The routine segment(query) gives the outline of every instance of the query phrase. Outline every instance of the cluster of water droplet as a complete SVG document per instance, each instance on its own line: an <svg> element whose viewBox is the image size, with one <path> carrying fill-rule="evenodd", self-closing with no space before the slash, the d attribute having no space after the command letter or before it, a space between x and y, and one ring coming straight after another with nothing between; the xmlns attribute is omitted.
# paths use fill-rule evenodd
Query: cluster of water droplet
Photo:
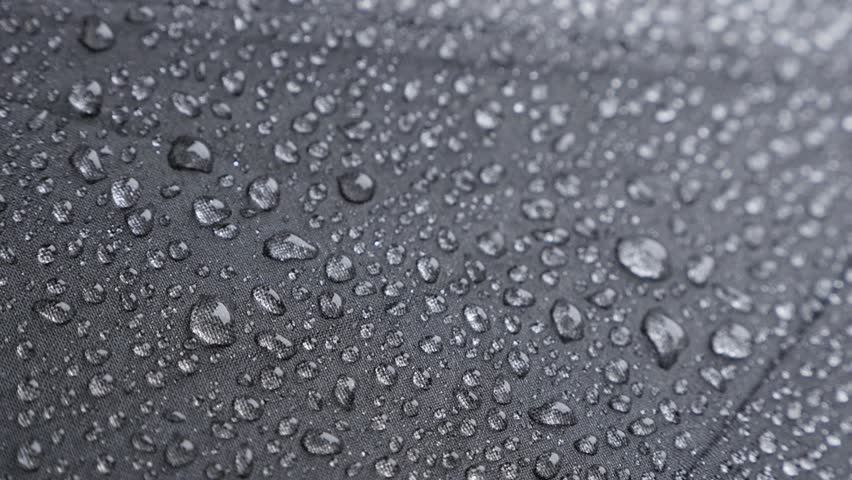
<svg viewBox="0 0 852 480"><path fill-rule="evenodd" d="M848 150L851 94L843 87L851 64L825 58L849 41L850 15L818 1L823 17L793 18L790 7L760 2L674 2L658 9L635 2L494 2L344 2L341 18L329 19L325 8L294 0L286 7L243 0L119 6L91 12L0 4L1 121L0 284L8 433L0 441L6 471L50 478L92 478L91 471L117 478L232 478L261 477L538 479L839 478L851 468L841 454L850 442L849 230L839 227L852 202ZM743 438L741 450L725 446L731 437Z"/></svg>

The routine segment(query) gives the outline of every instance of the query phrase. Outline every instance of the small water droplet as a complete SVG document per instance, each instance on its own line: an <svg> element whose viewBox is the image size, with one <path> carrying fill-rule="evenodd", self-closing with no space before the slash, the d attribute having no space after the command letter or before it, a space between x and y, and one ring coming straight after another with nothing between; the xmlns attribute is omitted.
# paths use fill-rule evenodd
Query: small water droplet
<svg viewBox="0 0 852 480"><path fill-rule="evenodd" d="M279 232L268 238L264 243L263 252L266 257L279 261L300 260L307 260L315 258L319 252L318 248L314 245L306 240L290 232Z"/></svg>
<svg viewBox="0 0 852 480"><path fill-rule="evenodd" d="M537 407L528 410L528 415L532 421L539 425L548 426L574 426L577 422L577 418L573 411L567 404L560 400L553 400L545 403Z"/></svg>

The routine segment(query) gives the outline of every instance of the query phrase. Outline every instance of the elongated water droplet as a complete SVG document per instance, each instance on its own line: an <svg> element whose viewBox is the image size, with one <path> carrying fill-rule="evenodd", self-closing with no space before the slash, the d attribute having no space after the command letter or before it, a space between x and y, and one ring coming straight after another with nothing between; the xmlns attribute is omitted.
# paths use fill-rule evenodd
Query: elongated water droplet
<svg viewBox="0 0 852 480"><path fill-rule="evenodd" d="M307 260L315 258L319 252L317 247L304 239L290 232L280 232L273 235L265 241L263 251L264 255L272 259L280 261L297 260Z"/></svg>
<svg viewBox="0 0 852 480"><path fill-rule="evenodd" d="M341 452L343 448L343 442L334 434L326 431L314 430L308 430L302 437L301 444L305 451L313 455L322 456L335 455Z"/></svg>
<svg viewBox="0 0 852 480"><path fill-rule="evenodd" d="M70 304L59 300L44 299L35 302L32 307L33 313L39 318L50 322L57 325L61 325L67 323L75 317L76 311Z"/></svg>
<svg viewBox="0 0 852 480"><path fill-rule="evenodd" d="M564 342L579 340L583 338L585 317L583 313L573 304L563 299L557 299L554 303L551 309L551 317L559 337Z"/></svg>
<svg viewBox="0 0 852 480"><path fill-rule="evenodd" d="M688 337L682 327L663 309L654 307L647 312L642 321L642 331L654 348L658 364L661 368L668 369L672 367L688 344Z"/></svg>
<svg viewBox="0 0 852 480"><path fill-rule="evenodd" d="M571 426L576 424L577 420L576 416L571 408L561 400L553 400L545 403L537 407L528 410L528 415L532 421L540 425L547 426Z"/></svg>

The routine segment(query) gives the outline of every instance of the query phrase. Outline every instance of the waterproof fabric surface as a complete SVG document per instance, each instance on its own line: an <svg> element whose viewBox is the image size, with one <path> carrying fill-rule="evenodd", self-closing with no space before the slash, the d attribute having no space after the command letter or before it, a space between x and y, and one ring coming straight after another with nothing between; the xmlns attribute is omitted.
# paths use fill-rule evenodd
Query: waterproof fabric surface
<svg viewBox="0 0 852 480"><path fill-rule="evenodd" d="M91 478L714 479L852 479L852 349L850 241L852 236L851 8L835 1L462 1L364 0L337 2L222 0L123 2L65 0L0 0L0 478Z"/></svg>

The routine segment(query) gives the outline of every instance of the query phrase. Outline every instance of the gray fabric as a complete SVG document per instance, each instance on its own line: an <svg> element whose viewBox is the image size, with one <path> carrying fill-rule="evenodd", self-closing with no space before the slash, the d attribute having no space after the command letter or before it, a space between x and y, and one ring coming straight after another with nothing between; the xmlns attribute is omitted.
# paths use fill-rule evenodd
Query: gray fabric
<svg viewBox="0 0 852 480"><path fill-rule="evenodd" d="M157 1L135 2L0 1L0 158L0 373L2 477L7 478L326 478L843 479L850 478L850 338L852 198L850 176L849 9L840 2L369 2Z"/></svg>

